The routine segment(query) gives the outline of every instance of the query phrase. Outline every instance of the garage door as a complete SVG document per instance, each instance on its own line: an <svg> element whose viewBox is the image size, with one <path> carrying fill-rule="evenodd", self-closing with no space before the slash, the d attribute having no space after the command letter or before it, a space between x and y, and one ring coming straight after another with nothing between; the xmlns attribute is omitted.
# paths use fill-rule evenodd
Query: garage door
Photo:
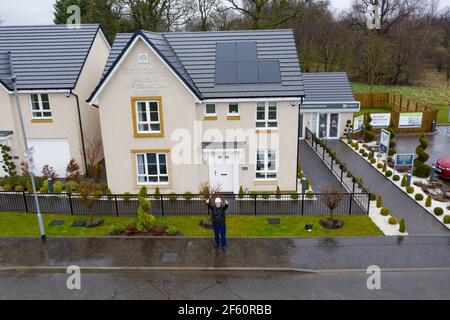
<svg viewBox="0 0 450 320"><path fill-rule="evenodd" d="M66 173L66 168L70 160L69 144L67 139L30 139L28 141L29 147L34 147L34 151L33 158L35 166L34 173L39 176L43 175L41 172L44 165L48 165L54 169L60 178L64 178Z"/></svg>

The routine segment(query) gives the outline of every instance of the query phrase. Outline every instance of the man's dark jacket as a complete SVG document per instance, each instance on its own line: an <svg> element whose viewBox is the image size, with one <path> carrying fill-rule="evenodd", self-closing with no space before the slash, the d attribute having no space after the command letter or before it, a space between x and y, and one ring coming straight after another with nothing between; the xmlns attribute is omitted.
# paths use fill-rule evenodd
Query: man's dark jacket
<svg viewBox="0 0 450 320"><path fill-rule="evenodd" d="M212 212L212 221L213 225L219 226L220 225L225 225L225 212L227 209L228 208L228 204L222 205L222 206L218 208L214 205L208 204L208 205Z"/></svg>

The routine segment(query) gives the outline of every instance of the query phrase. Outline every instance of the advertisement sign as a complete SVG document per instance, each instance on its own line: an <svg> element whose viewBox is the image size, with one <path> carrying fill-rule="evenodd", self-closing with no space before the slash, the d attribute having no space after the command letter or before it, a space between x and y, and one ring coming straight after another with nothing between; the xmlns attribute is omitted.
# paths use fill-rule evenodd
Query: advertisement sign
<svg viewBox="0 0 450 320"><path fill-rule="evenodd" d="M379 151L379 155L380 161L387 161L387 157L389 149L390 137L390 132L383 129L381 132L380 139Z"/></svg>
<svg viewBox="0 0 450 320"><path fill-rule="evenodd" d="M353 131L356 132L361 131L363 127L364 123L364 114L361 115L354 118L354 120Z"/></svg>
<svg viewBox="0 0 450 320"><path fill-rule="evenodd" d="M415 155L413 154L397 154L395 157L395 169L401 172L408 172L412 171L414 165L414 161Z"/></svg>
<svg viewBox="0 0 450 320"><path fill-rule="evenodd" d="M419 128L422 126L423 114L422 112L416 112L412 113L400 113L399 119L399 123L398 127L401 128Z"/></svg>
<svg viewBox="0 0 450 320"><path fill-rule="evenodd" d="M375 128L386 128L388 127L390 123L391 115L390 113L372 113L374 114L370 114L370 115L372 119L371 125Z"/></svg>

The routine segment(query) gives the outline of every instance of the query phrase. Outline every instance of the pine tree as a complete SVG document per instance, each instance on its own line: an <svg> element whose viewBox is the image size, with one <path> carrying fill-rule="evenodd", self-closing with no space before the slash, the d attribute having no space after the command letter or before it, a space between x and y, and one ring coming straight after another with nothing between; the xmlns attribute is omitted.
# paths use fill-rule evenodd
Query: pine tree
<svg viewBox="0 0 450 320"><path fill-rule="evenodd" d="M363 136L364 134L364 141L367 143L371 142L374 140L375 136L373 132L373 128L371 124L372 120L370 113L368 113L366 119L364 127Z"/></svg>
<svg viewBox="0 0 450 320"><path fill-rule="evenodd" d="M427 138L426 138L425 134L422 134L419 139L420 143L416 150L417 157L414 161L414 167L413 174L418 177L426 178L430 176L431 171L431 167L425 162L430 158L429 154L425 151L428 146Z"/></svg>
<svg viewBox="0 0 450 320"><path fill-rule="evenodd" d="M396 136L394 128L395 128L395 124L392 118L391 117L390 123L387 129L386 130L391 133L390 134L389 151L389 156L394 156L396 153L396 141L395 136Z"/></svg>

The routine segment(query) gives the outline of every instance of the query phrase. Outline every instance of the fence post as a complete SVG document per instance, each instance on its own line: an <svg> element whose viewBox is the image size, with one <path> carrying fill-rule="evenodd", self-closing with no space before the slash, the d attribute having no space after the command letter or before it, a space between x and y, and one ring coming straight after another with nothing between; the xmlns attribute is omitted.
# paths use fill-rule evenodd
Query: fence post
<svg viewBox="0 0 450 320"><path fill-rule="evenodd" d="M73 207L72 202L72 198L70 192L68 195L69 203L70 211L71 215L74 215Z"/></svg>
<svg viewBox="0 0 450 320"><path fill-rule="evenodd" d="M256 217L257 213L257 199L258 195L256 194L255 193L254 200L254 214Z"/></svg>
<svg viewBox="0 0 450 320"><path fill-rule="evenodd" d="M25 212L29 213L27 212L29 212L28 209L27 201L25 191L23 191L23 197L25 208Z"/></svg>
<svg viewBox="0 0 450 320"><path fill-rule="evenodd" d="M352 194L349 194L350 198L349 209L349 215L353 214L352 213L352 209L353 197L354 193L350 193Z"/></svg>
<svg viewBox="0 0 450 320"><path fill-rule="evenodd" d="M115 202L116 216L119 216L118 206L117 199L117 195L114 195Z"/></svg>
<svg viewBox="0 0 450 320"><path fill-rule="evenodd" d="M161 213L163 217L164 215L164 208L163 195L161 195L160 197L161 209Z"/></svg>
<svg viewBox="0 0 450 320"><path fill-rule="evenodd" d="M343 174L344 170L343 169L343 165L340 165L341 172L340 177L340 181L342 184L343 180Z"/></svg>
<svg viewBox="0 0 450 320"><path fill-rule="evenodd" d="M366 214L369 215L370 213L370 193L368 193L366 194L367 202L367 209Z"/></svg>

